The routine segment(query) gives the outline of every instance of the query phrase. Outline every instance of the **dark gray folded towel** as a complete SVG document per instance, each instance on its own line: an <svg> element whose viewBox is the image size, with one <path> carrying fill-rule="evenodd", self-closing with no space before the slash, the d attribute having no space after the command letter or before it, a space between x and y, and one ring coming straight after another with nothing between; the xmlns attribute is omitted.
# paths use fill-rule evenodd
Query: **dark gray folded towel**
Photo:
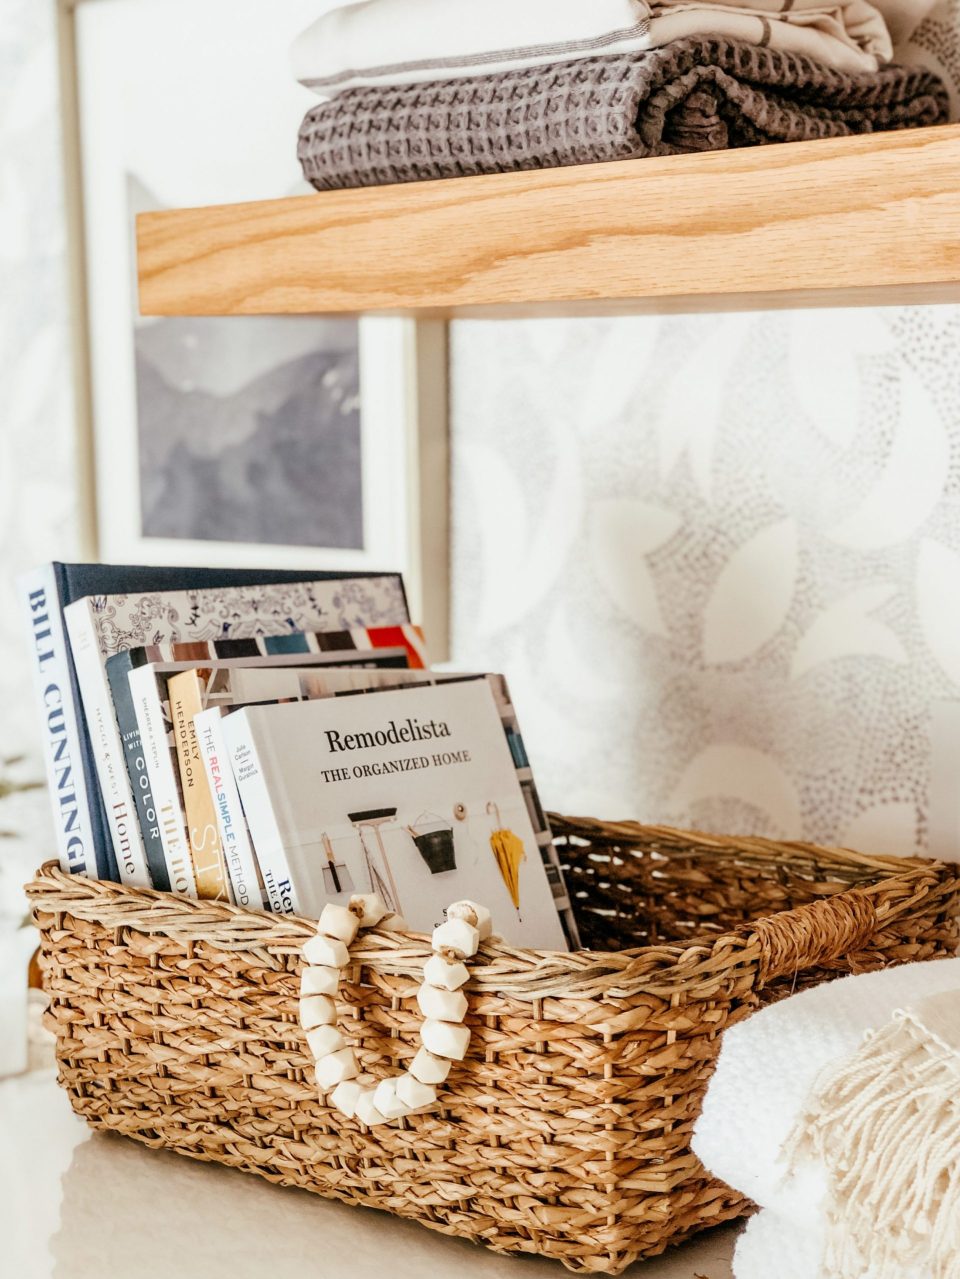
<svg viewBox="0 0 960 1279"><path fill-rule="evenodd" d="M357 187L830 137L941 123L948 119L948 92L937 75L920 68L889 65L872 74L849 75L789 52L718 38L682 40L645 53L599 57L460 80L350 90L309 110L300 128L298 154L306 179L319 189Z"/></svg>

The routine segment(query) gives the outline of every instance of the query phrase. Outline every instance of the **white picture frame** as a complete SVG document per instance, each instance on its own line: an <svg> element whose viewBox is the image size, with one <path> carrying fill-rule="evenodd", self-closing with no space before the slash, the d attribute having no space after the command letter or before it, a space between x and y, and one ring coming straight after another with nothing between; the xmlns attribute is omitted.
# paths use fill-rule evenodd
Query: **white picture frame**
<svg viewBox="0 0 960 1279"><path fill-rule="evenodd" d="M425 625L433 657L444 658L448 647L446 329L442 322L378 316L358 319L360 413L359 470L362 489L362 537L327 546L285 534L282 540L162 535L146 526L141 480L136 333L171 320L144 320L137 313L133 216L144 207L184 206L277 197L306 191L294 154L298 123L313 99L290 75L287 50L295 34L318 15L318 0L67 0L63 9L68 148L74 134L77 241L84 262L84 336L95 481L98 554L104 561L283 568L403 571L414 618ZM304 325L346 344L349 318L265 317L252 323L302 327L270 331L295 334L294 353L304 348ZM204 322L222 326L248 323L228 317Z"/></svg>

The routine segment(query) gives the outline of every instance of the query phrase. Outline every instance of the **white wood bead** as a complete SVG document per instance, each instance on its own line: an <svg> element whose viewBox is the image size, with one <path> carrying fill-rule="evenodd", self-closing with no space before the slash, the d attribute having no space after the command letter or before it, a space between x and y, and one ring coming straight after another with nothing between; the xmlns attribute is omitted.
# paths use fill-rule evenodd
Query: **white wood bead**
<svg viewBox="0 0 960 1279"><path fill-rule="evenodd" d="M326 1024L308 1031L306 1037L311 1053L316 1061L345 1047L345 1041L335 1025Z"/></svg>
<svg viewBox="0 0 960 1279"><path fill-rule="evenodd" d="M308 1031L324 1025L336 1024L337 1014L335 1001L329 996L316 995L302 998L299 1005L300 1021L303 1028Z"/></svg>
<svg viewBox="0 0 960 1279"><path fill-rule="evenodd" d="M397 1093L397 1078L388 1078L380 1081L374 1093L373 1102L376 1109L388 1120L399 1118L409 1114L410 1107L400 1099Z"/></svg>
<svg viewBox="0 0 960 1279"><path fill-rule="evenodd" d="M396 1080L396 1089L397 1097L411 1110L417 1110L434 1104L437 1099L437 1089L433 1084L423 1083L410 1073L405 1073Z"/></svg>
<svg viewBox="0 0 960 1279"><path fill-rule="evenodd" d="M461 958L474 956L479 946L480 938L478 929L469 924L464 919L448 919L445 923L434 929L432 936L432 946L435 952L450 950Z"/></svg>
<svg viewBox="0 0 960 1279"><path fill-rule="evenodd" d="M478 929L481 941L485 940L492 935L492 919L490 911L486 908L470 900L463 900L452 904L446 910L447 919L464 918Z"/></svg>
<svg viewBox="0 0 960 1279"><path fill-rule="evenodd" d="M344 1081L355 1078L360 1071L352 1048L344 1048L321 1057L316 1063L315 1072L316 1081L321 1091L325 1092Z"/></svg>
<svg viewBox="0 0 960 1279"><path fill-rule="evenodd" d="M438 1084L445 1081L451 1068L451 1063L449 1059L436 1056L425 1047L421 1047L416 1054L410 1065L409 1072L415 1079L426 1084Z"/></svg>
<svg viewBox="0 0 960 1279"><path fill-rule="evenodd" d="M356 1105L355 1116L359 1121L368 1126L374 1126L383 1122L385 1117L375 1107L373 1099L373 1090L368 1089L361 1094Z"/></svg>
<svg viewBox="0 0 960 1279"><path fill-rule="evenodd" d="M462 1024L458 1025L438 1020L428 1019L423 1022L420 1031L420 1037L423 1044L431 1053L457 1061L464 1059L470 1038L470 1029Z"/></svg>
<svg viewBox="0 0 960 1279"><path fill-rule="evenodd" d="M350 962L349 951L342 941L318 934L308 940L303 947L302 952L309 965L326 966L341 969L347 966Z"/></svg>
<svg viewBox="0 0 960 1279"><path fill-rule="evenodd" d="M321 966L309 966L302 969L300 989L301 997L316 995L335 995L338 991L340 979L340 969L335 967Z"/></svg>
<svg viewBox="0 0 960 1279"><path fill-rule="evenodd" d="M376 926L389 912L388 908L380 895L374 894L360 894L352 896L349 903L350 907L357 907L361 908L360 927L367 928Z"/></svg>
<svg viewBox="0 0 960 1279"><path fill-rule="evenodd" d="M347 1118L351 1118L355 1116L357 1104L360 1096L365 1089L365 1085L355 1079L345 1079L336 1085L330 1094L328 1100L337 1110Z"/></svg>
<svg viewBox="0 0 960 1279"><path fill-rule="evenodd" d="M360 920L358 916L343 906L335 903L327 903L323 908L318 923L318 932L325 936L337 939L348 946L353 942L360 927Z"/></svg>
<svg viewBox="0 0 960 1279"><path fill-rule="evenodd" d="M468 1008L466 997L459 991L451 991L424 984L418 990L417 1001L420 1009L425 1017L448 1022L459 1022L463 1020Z"/></svg>
<svg viewBox="0 0 960 1279"><path fill-rule="evenodd" d="M384 917L380 922L379 927L387 931L394 932L411 932L409 923L400 915L396 914L391 914Z"/></svg>
<svg viewBox="0 0 960 1279"><path fill-rule="evenodd" d="M424 966L424 979L429 985L447 990L455 990L464 985L469 978L469 971L465 965L458 962L450 963L440 955L433 955Z"/></svg>

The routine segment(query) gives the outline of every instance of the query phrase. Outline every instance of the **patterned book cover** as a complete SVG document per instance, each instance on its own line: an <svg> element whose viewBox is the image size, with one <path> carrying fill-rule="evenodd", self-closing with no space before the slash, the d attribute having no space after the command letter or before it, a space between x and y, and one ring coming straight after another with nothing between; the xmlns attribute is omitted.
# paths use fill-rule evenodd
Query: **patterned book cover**
<svg viewBox="0 0 960 1279"><path fill-rule="evenodd" d="M295 582L253 587L235 587L90 597L89 602L97 644L104 657L128 648L167 642L202 642L280 636L323 631L338 631L407 624L409 619L401 578L396 574L376 577Z"/></svg>

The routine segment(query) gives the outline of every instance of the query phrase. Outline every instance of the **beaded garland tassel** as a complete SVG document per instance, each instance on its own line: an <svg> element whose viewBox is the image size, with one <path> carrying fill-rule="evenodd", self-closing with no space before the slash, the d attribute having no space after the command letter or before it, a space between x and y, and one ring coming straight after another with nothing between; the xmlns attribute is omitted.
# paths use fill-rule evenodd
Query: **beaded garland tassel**
<svg viewBox="0 0 960 1279"><path fill-rule="evenodd" d="M471 1032L463 1023L468 1003L460 988L469 978L466 963L493 931L489 910L471 901L459 901L446 908L446 921L432 932L433 957L427 962L416 1000L425 1018L420 1033L422 1046L405 1073L376 1082L369 1075L362 1075L353 1049L349 1047L338 1029L335 999L344 969L349 965L349 947L361 929L378 925L397 932L407 929L404 919L390 913L379 894L353 896L346 907L328 902L320 916L316 933L301 949L306 965L301 972L300 1019L315 1064L317 1086L340 1113L371 1127L431 1108L437 1102L437 1088L446 1078L452 1062L465 1058Z"/></svg>

